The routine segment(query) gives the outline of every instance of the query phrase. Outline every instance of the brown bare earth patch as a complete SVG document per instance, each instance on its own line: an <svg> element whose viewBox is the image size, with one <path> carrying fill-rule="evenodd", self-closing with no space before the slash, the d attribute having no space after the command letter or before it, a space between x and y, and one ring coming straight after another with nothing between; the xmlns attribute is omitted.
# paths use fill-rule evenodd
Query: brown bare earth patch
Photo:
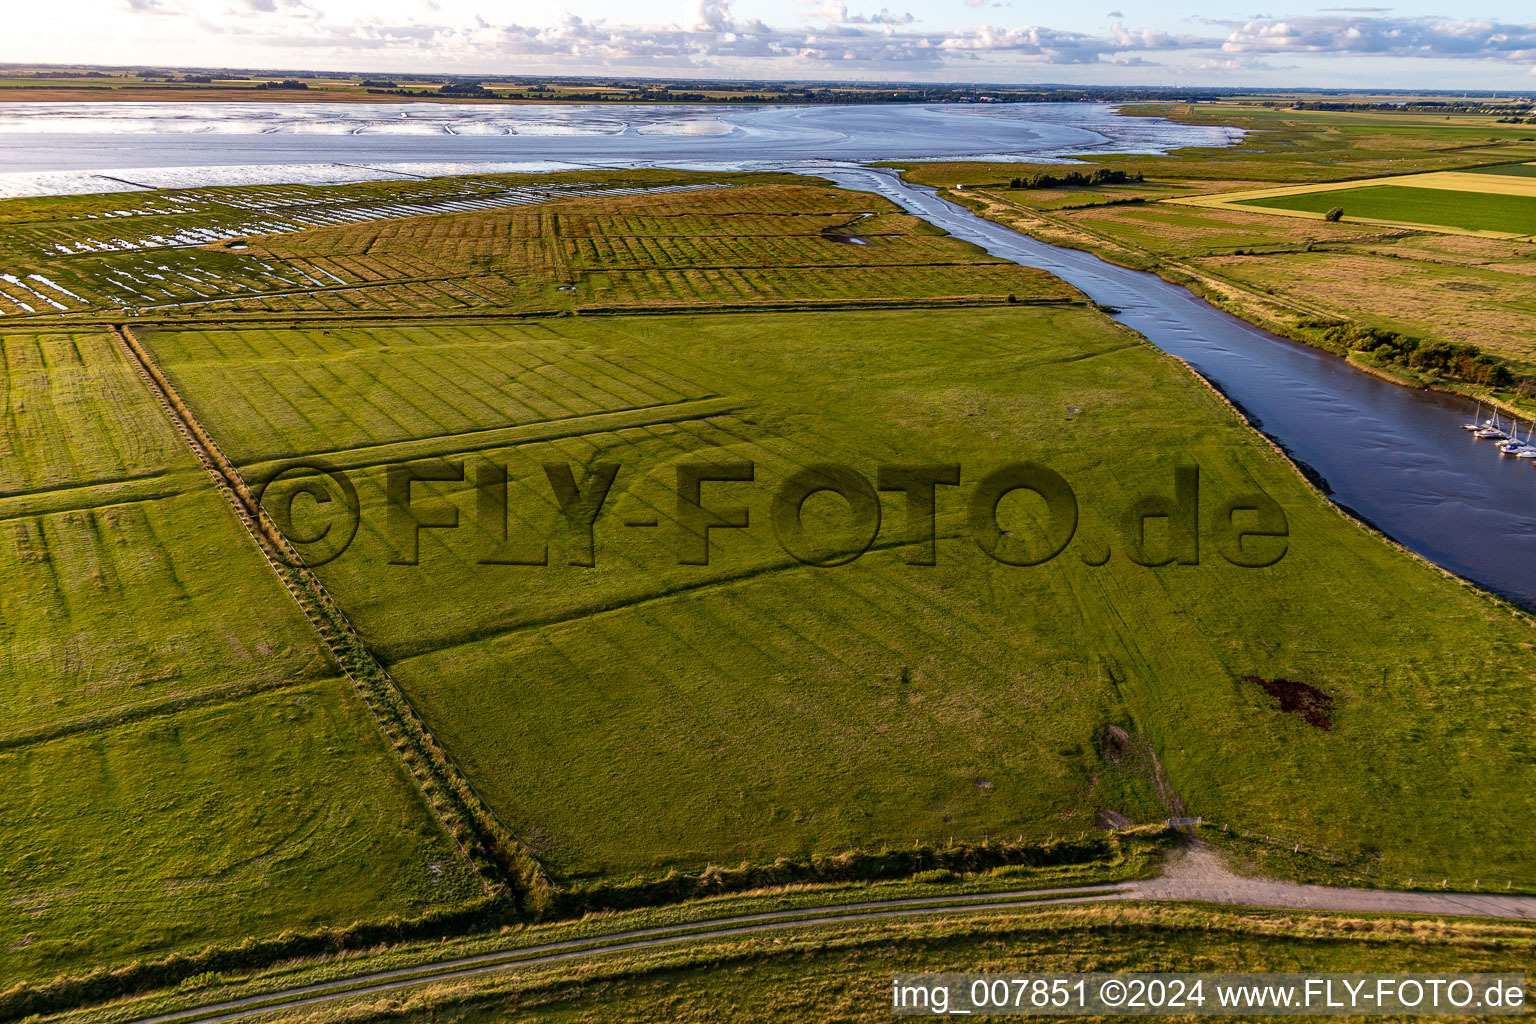
<svg viewBox="0 0 1536 1024"><path fill-rule="evenodd" d="M1102 755L1105 761L1110 764L1119 764L1132 750L1132 737L1125 729L1117 725L1109 724L1104 727L1099 736L1099 743Z"/></svg>
<svg viewBox="0 0 1536 1024"><path fill-rule="evenodd" d="M1244 681L1258 685L1278 701L1278 709L1283 712L1298 714L1310 725L1323 730L1331 730L1333 724L1331 714L1335 702L1333 698L1314 686L1303 682L1285 679L1265 680L1261 676L1243 676Z"/></svg>

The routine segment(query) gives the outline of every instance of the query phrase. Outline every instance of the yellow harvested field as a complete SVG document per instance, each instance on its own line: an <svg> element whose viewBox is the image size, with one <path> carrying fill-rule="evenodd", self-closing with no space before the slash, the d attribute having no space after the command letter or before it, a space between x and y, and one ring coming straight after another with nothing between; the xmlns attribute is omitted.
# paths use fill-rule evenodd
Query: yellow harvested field
<svg viewBox="0 0 1536 1024"><path fill-rule="evenodd" d="M1452 171L1428 173L1320 183L1278 186L1200 196L1171 198L1163 201L1171 204L1208 207L1218 207L1252 200L1385 185L1507 195L1536 196L1536 177L1527 177Z"/></svg>

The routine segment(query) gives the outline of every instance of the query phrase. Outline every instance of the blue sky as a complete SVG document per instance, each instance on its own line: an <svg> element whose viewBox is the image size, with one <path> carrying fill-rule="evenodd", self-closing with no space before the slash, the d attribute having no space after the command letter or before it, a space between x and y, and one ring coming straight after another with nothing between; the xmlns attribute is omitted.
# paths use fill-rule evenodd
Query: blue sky
<svg viewBox="0 0 1536 1024"><path fill-rule="evenodd" d="M0 61L341 69L380 72L422 71L917 81L1033 82L1464 89L1536 93L1536 8L1509 0L1471 0L1450 4L1337 1L1326 5L1218 0L1196 6L1118 0L1054 3L1023 0L571 0L567 5L499 0L56 0L15 6L0 46Z"/></svg>

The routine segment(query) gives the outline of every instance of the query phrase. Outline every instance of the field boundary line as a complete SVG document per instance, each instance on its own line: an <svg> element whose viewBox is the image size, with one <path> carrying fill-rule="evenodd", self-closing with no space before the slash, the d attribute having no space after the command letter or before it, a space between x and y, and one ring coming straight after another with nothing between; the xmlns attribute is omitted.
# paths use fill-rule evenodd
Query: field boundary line
<svg viewBox="0 0 1536 1024"><path fill-rule="evenodd" d="M775 312L865 311L1023 306L1079 306L1087 304L1084 299L1067 296L1043 298L1018 295L1012 304L1002 295L968 295L858 299L773 299L738 302L681 303L671 302L523 309L495 306L479 309L429 311L392 310L339 312L331 315L310 311L286 313L263 310L213 319L169 317L126 321L107 310L87 310L20 315L6 318L20 331L37 331L37 325L56 322L70 330L93 328L114 329L125 326L210 330L235 329L276 325L290 328L440 322L492 326L510 321L555 319L569 317L611 317L733 314Z"/></svg>
<svg viewBox="0 0 1536 1024"><path fill-rule="evenodd" d="M144 380L204 467L266 560L311 625L318 639L356 690L443 829L492 897L506 892L537 907L548 899L554 886L541 866L494 815L436 740L399 687L377 661L313 571L301 559L261 507L234 465L226 458L126 324L113 331Z"/></svg>
<svg viewBox="0 0 1536 1024"><path fill-rule="evenodd" d="M269 471L297 460L323 458L342 470L362 469L399 461L470 454L496 448L519 447L617 431L664 425L731 414L747 402L727 396L709 396L632 408L567 416L531 423L487 428L424 438L410 438L374 445L299 453L288 457L256 460L243 465L244 471L254 473ZM466 445L455 445L459 438L470 440Z"/></svg>
<svg viewBox="0 0 1536 1024"><path fill-rule="evenodd" d="M112 728L135 721L156 717L190 708L238 701L254 695L322 681L320 676L310 678L291 676L235 684L207 692L187 695L115 709L96 715L47 724L29 731L0 735L0 751L45 743L73 735Z"/></svg>

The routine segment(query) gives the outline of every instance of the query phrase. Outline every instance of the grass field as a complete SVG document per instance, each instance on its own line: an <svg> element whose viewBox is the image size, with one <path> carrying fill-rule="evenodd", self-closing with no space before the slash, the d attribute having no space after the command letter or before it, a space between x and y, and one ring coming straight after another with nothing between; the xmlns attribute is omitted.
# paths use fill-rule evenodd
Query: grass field
<svg viewBox="0 0 1536 1024"><path fill-rule="evenodd" d="M1005 837L1075 836L1112 822L1198 814L1323 847L1386 882L1428 876L1536 881L1536 855L1513 821L1536 814L1530 624L1344 519L1201 382L1046 275L1003 263L866 195L781 177L650 172L566 175L552 184L588 189L534 204L525 175L324 189L232 189L0 205L16 229L4 282L6 447L0 470L4 706L21 711L0 734L0 757L19 780L0 801L0 815L30 819L0 840L0 940L23 955L3 981L173 945L410 912L484 891L438 822L446 819L410 750L397 758L115 337L94 322L125 320L196 425L255 488L291 457L325 460L355 482L362 520L351 547L315 571L370 657L388 670L467 785L553 876L583 899L709 865ZM959 464L961 484L938 487L932 566L900 493L882 493L872 537L825 493L804 502L806 528L851 564L813 568L787 554L772 496L796 472L833 461L875 482L880 465ZM1003 565L978 547L966 500L987 472L1019 459L1042 462L1070 482L1078 504L1076 535L1048 565ZM1273 237L1265 214L1137 204L1059 214L1128 224L1210 265ZM1130 517L1140 499L1172 496L1178 469L1200 470L1200 563L1149 567L1173 542L1155 516L1143 543ZM705 565L678 498L678 465L750 460L754 479L705 483L703 505L749 512L747 528L713 530ZM1284 558L1264 569L1237 566L1224 501L1261 490L1289 524ZM391 466L447 459L464 479L419 482L408 494L424 519L456 511L457 527L414 530L386 511ZM591 535L560 510L558 465L582 488L603 463L619 467ZM1286 712L1252 679L1306 681L1334 701L1326 730ZM1461 267L1445 239L1316 224L1324 244L1412 246ZM1045 507L1016 493L999 504L1000 544L1040 550ZM177 233L238 229L241 245L176 246ZM325 521L326 507L299 501L291 535ZM64 309L20 308L51 286ZM1276 541L1249 538L1242 555L1274 554ZM1133 935L1125 963L1146 959Z"/></svg>
<svg viewBox="0 0 1536 1024"><path fill-rule="evenodd" d="M1516 233L1532 231L1529 197L1478 193L1528 193L1536 147L1529 126L1499 124L1487 117L1305 111L1230 102L1189 106L1147 105L1127 109L1203 124L1227 124L1247 129L1243 142L1228 149L1188 150L1164 157L1118 156L1095 158L1095 166L1143 173L1146 181L1130 186L1044 190L1008 189L1008 178L1051 167L995 164L924 164L905 171L908 179L944 186L962 182L987 213L1055 243L1089 249L1117 262L1155 271L1223 302L1231 311L1303 339L1302 320L1344 320L1425 339L1470 344L1510 361L1517 375L1536 375L1536 251ZM1421 175L1432 190L1404 187L1389 176ZM1324 223L1320 215L1337 205L1345 209L1344 224ZM1508 405L1532 402L1507 389L1495 396ZM1507 234L1507 238L1449 234L1475 230ZM1298 212L1282 215L1266 211L1293 204ZM1306 198L1280 198L1275 192L1307 193ZM1391 220L1393 224L1360 222L1365 216ZM1354 193L1368 186L1367 207Z"/></svg>
<svg viewBox="0 0 1536 1024"><path fill-rule="evenodd" d="M108 332L0 333L6 414L0 507L0 702L8 712L0 734L0 764L8 781L0 805L0 942L7 950L0 984L191 941L238 938L458 900L480 891L345 683L341 682L304 620Z"/></svg>
<svg viewBox="0 0 1536 1024"><path fill-rule="evenodd" d="M283 453L317 453L355 471L364 513L357 542L320 574L490 803L562 879L590 880L864 845L1084 829L1108 809L1142 820L1164 814L1147 774L1109 761L1094 737L1113 721L1147 738L1191 812L1303 837L1329 848L1379 850L1383 871L1461 873L1475 863L1506 874L1536 874L1524 848L1467 807L1527 801L1531 752L1514 723L1530 677L1527 627L1349 525L1177 366L1082 307L1006 307L988 311L871 312L547 321L531 327L159 331L147 341L186 399L253 477ZM677 565L672 465L691 459L752 459L759 486L719 485L720 502L746 504L764 527L770 490L801 465L832 458L872 476L877 462L959 460L969 479L1022 454L1062 471L1082 495L1082 537L1062 560L1028 571L991 564L962 536L960 500L943 505L939 566L912 568L886 547L900 537L895 504L875 550L850 567L822 570L795 565L762 528L723 538L709 568ZM1236 569L1213 554L1201 566L1149 571L1124 558L1120 516L1137 494L1169 493L1176 464L1199 463L1211 495L1265 489L1291 517L1291 553L1271 570ZM417 488L423 502L457 504L459 529L421 532L418 566L389 565L405 553L383 519L383 463L451 454L466 459L466 484ZM623 466L595 535L596 568L567 566L570 549L539 464ZM477 526L472 482L479 460L510 466L513 548L548 539L549 566L484 566L500 545ZM1274 711L1245 675L1309 679L1340 699L1337 725L1326 734ZM320 371L380 383L363 401L321 403L308 375ZM391 388L394 377L433 385L430 398ZM1083 564L1101 541L1117 553L1102 569ZM663 522L661 537L621 525L642 516ZM377 428L349 421L336 407L372 410ZM518 364L539 368L510 390L502 382ZM236 396L269 396L252 410Z"/></svg>
<svg viewBox="0 0 1536 1024"><path fill-rule="evenodd" d="M1525 162L1472 168L1466 169L1471 172L1504 176L1536 177L1536 163Z"/></svg>
<svg viewBox="0 0 1536 1024"><path fill-rule="evenodd" d="M639 953L592 962L494 975L475 984L452 983L282 1015L274 1019L332 1024L359 1020L426 1021L467 1024L514 1019L567 1022L792 1020L885 1021L892 1017L892 975L925 971L978 971L1005 975L1103 971L1302 972L1526 972L1534 950L1531 928L1522 923L1445 925L1390 919L1230 912L1211 908L1055 908L1011 916L951 917L862 928L852 925L797 934L722 942L694 950Z"/></svg>
<svg viewBox="0 0 1536 1024"><path fill-rule="evenodd" d="M1417 224L1438 225L1484 231L1536 234L1536 197L1458 192L1414 187L1373 186L1369 187L1242 201L1247 206L1305 211L1322 214L1335 207L1343 209L1346 217L1354 216Z"/></svg>
<svg viewBox="0 0 1536 1024"><path fill-rule="evenodd" d="M332 925L463 901L481 891L342 680L326 679L239 701L203 706L0 750L0 767L9 782L0 798L0 817L11 824L0 835L0 938L7 950L3 981L40 978L134 955L203 942L267 936L295 927Z"/></svg>

